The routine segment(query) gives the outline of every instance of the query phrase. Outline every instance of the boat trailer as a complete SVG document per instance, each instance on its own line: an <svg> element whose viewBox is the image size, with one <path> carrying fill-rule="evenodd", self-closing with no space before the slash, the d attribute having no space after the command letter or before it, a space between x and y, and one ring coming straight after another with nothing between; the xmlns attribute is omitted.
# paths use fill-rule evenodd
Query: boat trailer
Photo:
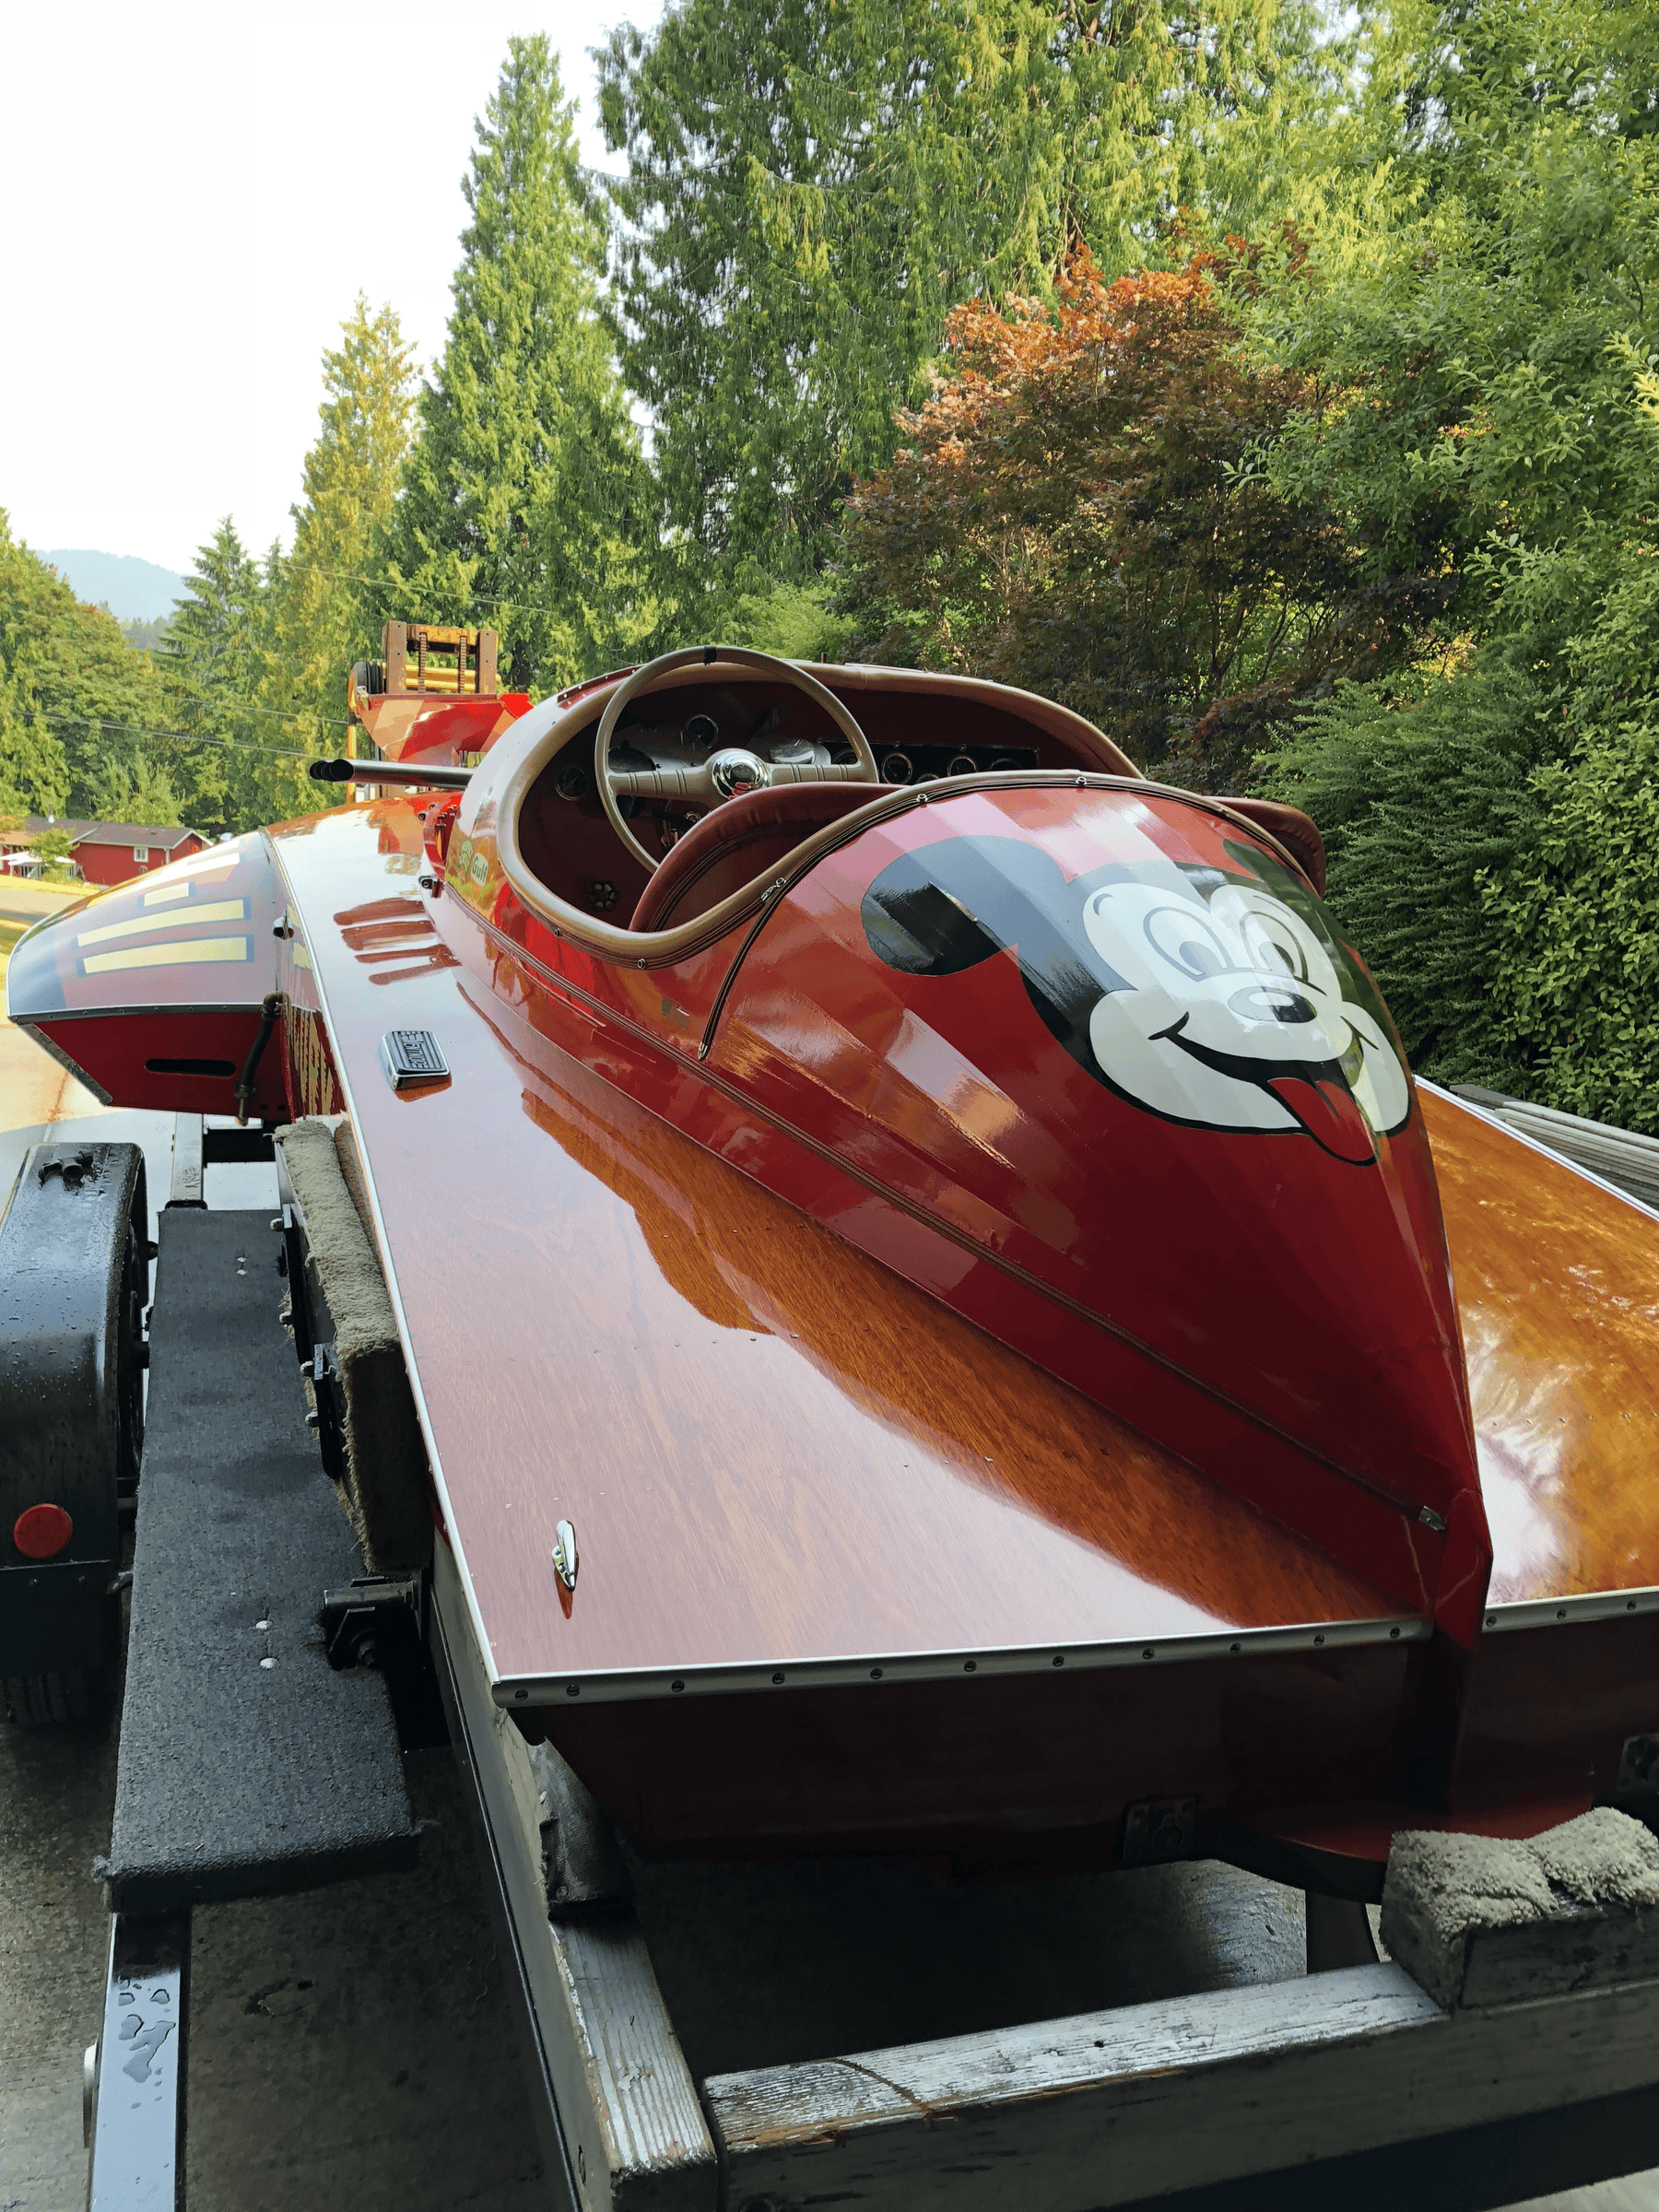
<svg viewBox="0 0 1659 2212"><path fill-rule="evenodd" d="M76 1295L86 1343L117 1380L148 1370L140 1474L117 1389L99 1427L70 1427L61 1449L79 1455L85 1517L71 1557L0 1581L0 1657L12 1706L86 1698L96 1688L29 1644L38 1575L76 1575L108 1633L128 1573L118 1565L116 1527L135 1518L117 1795L109 1853L98 1865L112 1915L103 2030L86 2056L91 2212L183 2206L191 1912L201 1902L304 1888L418 1864L439 1840L410 1811L402 1759L447 1740L465 1784L502 1957L515 2000L551 2204L581 2212L1168 2212L1324 2205L1495 2206L1651 2164L1659 2123L1659 1852L1647 1814L1654 1775L1632 1776L1628 1811L1604 1807L1528 1844L1418 1835L1397 1841L1382 1904L1380 1959L1363 1905L1311 1893L1306 1979L1190 1992L887 2047L694 2077L653 1968L631 1875L606 1818L556 1752L529 1745L492 1699L453 1562L441 1535L428 1567L391 1572L367 1559L341 1509L342 1456L350 1455L351 1405L318 1236L340 1233L309 1217L285 1176L279 1212L206 1206L205 1171L217 1159L280 1159L271 1134L177 1118L150 1241L143 1155L111 1114L108 1142L36 1146L0 1225L0 1274L13 1304L0 1393L37 1382L53 1356L66 1405L84 1382L19 1322L18 1251ZM789 1940L767 1926L768 1870L745 1884L743 1948ZM1149 1855L1185 1849L1180 1818L1151 1819ZM154 1264L146 1334L135 1323L133 1269ZM982 2006L994 2001L999 1960L979 1961Z"/></svg>

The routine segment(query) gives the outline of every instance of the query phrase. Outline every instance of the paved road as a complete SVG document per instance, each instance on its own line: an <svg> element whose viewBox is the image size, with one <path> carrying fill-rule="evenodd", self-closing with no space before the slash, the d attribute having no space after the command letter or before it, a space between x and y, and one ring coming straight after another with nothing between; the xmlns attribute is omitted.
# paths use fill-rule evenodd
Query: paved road
<svg viewBox="0 0 1659 2212"><path fill-rule="evenodd" d="M11 875L0 875L0 916L34 921L42 913L60 910L65 904L88 894L88 887L83 884L54 886Z"/></svg>
<svg viewBox="0 0 1659 2212"><path fill-rule="evenodd" d="M100 1112L99 1100L89 1091L0 1012L0 1128L53 1122ZM18 930L69 903L70 895L21 879L0 877L0 1010L4 1006L4 982L9 950Z"/></svg>
<svg viewBox="0 0 1659 2212"><path fill-rule="evenodd" d="M414 1754L408 1776L418 1812L442 1824L441 1862L415 1874L336 1886L303 1896L199 1909L194 1919L187 2188L189 2212L437 2212L478 2204L498 2212L540 2212L547 2199L479 1874L448 1752ZM0 2212L83 2212L87 2164L80 2136L80 2053L97 2030L108 1925L89 1863L108 1843L118 1745L113 1727L29 1733L0 1722ZM1300 1895L1225 1868L1172 1867L1065 1885L1061 1948L1035 1960L1027 2017L1300 1973L1303 1937ZM758 2063L771 1992L790 1978L792 2013L810 2024L816 1991L846 2013L848 1931L868 1911L871 1877L827 1866L803 1871L799 1935L789 1959L747 1959L749 1999L717 2014L705 2004L708 1877L689 1867L654 1873L640 1901L660 1974L696 2072ZM856 2049L927 2032L932 1990L903 1964L912 1935L964 1967L1009 1936L1021 1909L1017 1890L950 1892L895 1870L880 1900L895 1981ZM1533 2212L1659 2212L1659 2172L1534 2202ZM261 1206L275 1200L270 1169L211 1169L209 1203ZM164 1183L169 1117L127 1114L121 1130L147 1145L152 1192ZM0 1133L0 1193L8 1189L29 1129ZM742 1869L727 1884L740 1902Z"/></svg>

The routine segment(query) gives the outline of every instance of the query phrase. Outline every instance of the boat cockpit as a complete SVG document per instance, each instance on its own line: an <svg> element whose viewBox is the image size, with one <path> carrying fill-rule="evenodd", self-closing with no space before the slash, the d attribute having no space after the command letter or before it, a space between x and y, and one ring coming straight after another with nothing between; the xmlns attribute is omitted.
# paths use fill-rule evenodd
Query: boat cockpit
<svg viewBox="0 0 1659 2212"><path fill-rule="evenodd" d="M809 860L888 808L913 806L920 787L1064 772L1138 779L1129 757L1077 713L1030 694L978 679L856 665L804 666L745 649L703 647L665 655L621 679L607 677L532 712L501 744L519 755L500 797L496 830L504 870L523 901L576 940L610 954L644 951L641 937L682 945L728 924L785 865Z"/></svg>

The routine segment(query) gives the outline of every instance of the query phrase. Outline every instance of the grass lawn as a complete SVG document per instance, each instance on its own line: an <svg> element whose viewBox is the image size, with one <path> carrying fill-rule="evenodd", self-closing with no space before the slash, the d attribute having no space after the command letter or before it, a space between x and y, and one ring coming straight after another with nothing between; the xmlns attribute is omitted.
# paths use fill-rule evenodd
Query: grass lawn
<svg viewBox="0 0 1659 2212"><path fill-rule="evenodd" d="M31 923L0 916L0 1013L4 1012L4 982L7 960L9 954Z"/></svg>

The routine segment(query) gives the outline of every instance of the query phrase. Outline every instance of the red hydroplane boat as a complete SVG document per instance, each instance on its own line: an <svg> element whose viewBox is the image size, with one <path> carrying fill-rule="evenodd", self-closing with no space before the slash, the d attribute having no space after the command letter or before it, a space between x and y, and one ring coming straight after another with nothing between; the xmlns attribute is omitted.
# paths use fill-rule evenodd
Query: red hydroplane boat
<svg viewBox="0 0 1659 2212"><path fill-rule="evenodd" d="M1291 808L1158 786L1078 716L1026 694L959 678L695 648L542 701L497 693L488 635L392 628L383 666L356 671L353 700L384 764L338 765L378 795L217 847L43 923L11 957L9 1013L112 1102L189 1112L347 1117L424 1441L440 1577L451 1577L505 1715L559 1749L646 1852L902 1851L970 1870L1076 1865L1206 1850L1363 1894L1403 1825L1529 1834L1629 1789L1656 1711L1659 1225L1649 1210L1412 1075L1376 986L1324 908L1318 831Z"/></svg>

